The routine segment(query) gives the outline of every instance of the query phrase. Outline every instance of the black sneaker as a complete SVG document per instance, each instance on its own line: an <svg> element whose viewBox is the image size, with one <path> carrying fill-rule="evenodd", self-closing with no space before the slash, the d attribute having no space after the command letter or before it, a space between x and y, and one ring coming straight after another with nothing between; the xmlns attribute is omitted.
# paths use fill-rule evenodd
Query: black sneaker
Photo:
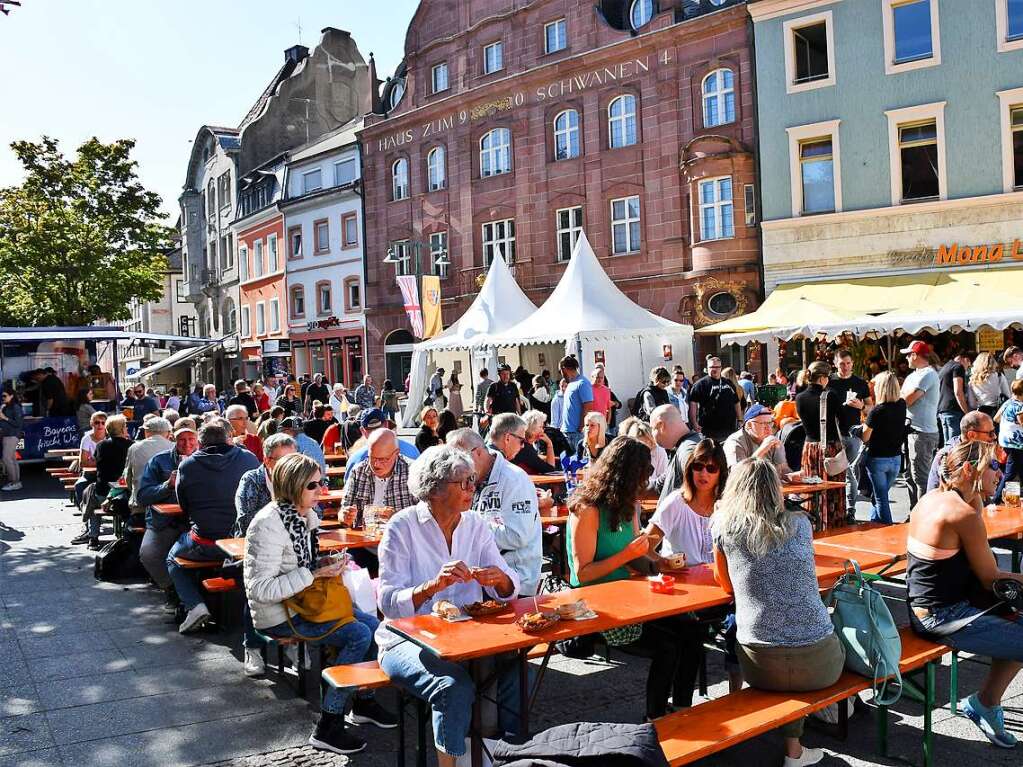
<svg viewBox="0 0 1023 767"><path fill-rule="evenodd" d="M89 538L88 550L97 551L102 550L103 546L99 538Z"/></svg>
<svg viewBox="0 0 1023 767"><path fill-rule="evenodd" d="M352 725L371 724L383 729L391 729L397 727L398 722L396 716L384 708L373 698L355 698L351 709L344 720Z"/></svg>
<svg viewBox="0 0 1023 767"><path fill-rule="evenodd" d="M310 737L308 743L316 749L328 751L344 755L356 753L362 751L367 745L365 741L344 728L344 720L339 716L322 713L314 732Z"/></svg>
<svg viewBox="0 0 1023 767"><path fill-rule="evenodd" d="M79 545L88 543L90 539L88 532L84 532L72 539L70 543L73 545Z"/></svg>
<svg viewBox="0 0 1023 767"><path fill-rule="evenodd" d="M163 611L172 614L176 613L178 607L181 603L174 588L171 587L165 590L165 601L162 606Z"/></svg>

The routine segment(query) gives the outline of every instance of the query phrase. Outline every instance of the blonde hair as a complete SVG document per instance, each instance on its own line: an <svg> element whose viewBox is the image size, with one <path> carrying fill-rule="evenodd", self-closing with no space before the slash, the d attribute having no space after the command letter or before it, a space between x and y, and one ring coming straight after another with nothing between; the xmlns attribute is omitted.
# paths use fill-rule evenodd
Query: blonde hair
<svg viewBox="0 0 1023 767"><path fill-rule="evenodd" d="M597 423L598 427L598 442L606 442L607 423L605 417L600 412L590 411L586 416L583 423L584 429L591 423Z"/></svg>
<svg viewBox="0 0 1023 767"><path fill-rule="evenodd" d="M99 421L106 422L108 418L108 414L104 411L95 411L90 417L90 426L94 426Z"/></svg>
<svg viewBox="0 0 1023 767"><path fill-rule="evenodd" d="M974 385L981 385L991 376L998 373L998 366L996 358L993 354L986 352L981 352L976 358L973 363L970 378L970 383Z"/></svg>
<svg viewBox="0 0 1023 767"><path fill-rule="evenodd" d="M995 443L987 443L974 440L967 442L963 442L948 450L944 455L938 466L939 485L942 490L947 490L951 489L964 467L968 464L972 464L977 473L973 488L976 493L982 492L982 479L984 470L990 463L994 456Z"/></svg>
<svg viewBox="0 0 1023 767"><path fill-rule="evenodd" d="M314 459L300 453L293 453L285 456L276 463L271 476L272 494L275 501L283 501L299 507L305 487L314 475L320 473L320 466Z"/></svg>
<svg viewBox="0 0 1023 767"><path fill-rule="evenodd" d="M763 459L744 459L731 469L722 495L711 518L712 533L715 539L731 541L757 558L762 558L791 538L795 531L795 518L785 508L780 478L773 464Z"/></svg>
<svg viewBox="0 0 1023 767"><path fill-rule="evenodd" d="M427 405L422 408L419 415L419 420L422 424L428 412L433 411L439 418L439 412L438 408L432 405Z"/></svg>
<svg viewBox="0 0 1023 767"><path fill-rule="evenodd" d="M112 437L118 436L123 437L127 435L127 419L122 415L118 414L108 418L106 424L108 435Z"/></svg>
<svg viewBox="0 0 1023 767"><path fill-rule="evenodd" d="M619 435L630 437L643 443L653 451L656 447L656 442L653 431L649 424L634 416L630 416L619 425Z"/></svg>
<svg viewBox="0 0 1023 767"><path fill-rule="evenodd" d="M902 398L901 391L897 377L892 371L884 371L874 376L872 380L874 387L874 394L875 402L879 405L885 403L896 402Z"/></svg>

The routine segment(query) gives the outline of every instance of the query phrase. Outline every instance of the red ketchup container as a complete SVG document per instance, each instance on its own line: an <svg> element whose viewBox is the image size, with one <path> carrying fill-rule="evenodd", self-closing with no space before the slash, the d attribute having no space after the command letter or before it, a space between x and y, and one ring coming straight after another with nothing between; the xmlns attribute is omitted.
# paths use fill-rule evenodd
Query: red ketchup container
<svg viewBox="0 0 1023 767"><path fill-rule="evenodd" d="M648 579L651 591L658 593L670 594L674 592L675 580L673 576L661 574L657 576L650 576Z"/></svg>

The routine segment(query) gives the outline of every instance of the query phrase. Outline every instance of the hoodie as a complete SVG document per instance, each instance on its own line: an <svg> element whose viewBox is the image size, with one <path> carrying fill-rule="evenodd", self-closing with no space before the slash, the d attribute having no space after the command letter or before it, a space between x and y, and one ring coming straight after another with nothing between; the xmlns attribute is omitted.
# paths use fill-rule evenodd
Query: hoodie
<svg viewBox="0 0 1023 767"><path fill-rule="evenodd" d="M156 514L152 508L154 504L175 503L175 488L169 485L168 480L171 472L178 468L181 458L173 445L170 451L159 453L149 459L142 472L136 494L137 505L145 507L146 528L156 531L172 527L180 527L180 521L177 517L160 514Z"/></svg>
<svg viewBox="0 0 1023 767"><path fill-rule="evenodd" d="M259 467L259 461L249 450L230 444L217 444L204 447L179 463L176 487L178 502L191 522L193 537L209 540L230 537L235 520L235 495L242 476L245 472Z"/></svg>

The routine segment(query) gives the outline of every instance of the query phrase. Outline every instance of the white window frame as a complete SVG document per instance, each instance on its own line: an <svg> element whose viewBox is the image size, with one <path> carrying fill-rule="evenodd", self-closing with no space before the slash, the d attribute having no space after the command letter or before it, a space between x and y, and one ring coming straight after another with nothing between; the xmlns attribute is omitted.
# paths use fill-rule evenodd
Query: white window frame
<svg viewBox="0 0 1023 767"><path fill-rule="evenodd" d="M547 23L544 26L544 46L545 54L552 54L567 49L568 45L567 34L567 19L563 17ZM557 47L551 47L550 44L549 30L553 28L555 31L555 45L562 43Z"/></svg>
<svg viewBox="0 0 1023 767"><path fill-rule="evenodd" d="M438 267L436 263L437 256L444 255L450 260L449 253L449 235L447 230L431 233L429 237L430 255L430 273L444 279L448 278L448 265Z"/></svg>
<svg viewBox="0 0 1023 767"><path fill-rule="evenodd" d="M346 280L344 283L345 296L344 298L346 311L354 312L358 312L362 310L362 301L361 282L357 279L352 280ZM359 291L359 302L352 301L352 292L353 288Z"/></svg>
<svg viewBox="0 0 1023 767"><path fill-rule="evenodd" d="M431 67L431 94L437 94L448 90L450 86L449 79L448 65L447 62L441 62ZM443 84L439 87L438 80L438 75L443 73Z"/></svg>
<svg viewBox="0 0 1023 767"><path fill-rule="evenodd" d="M891 205L915 204L913 200L903 204L902 198L901 155L899 149L899 126L909 123L934 119L936 127L939 181L939 200L946 200L948 196L948 185L944 116L945 101L885 111L888 122L888 142L890 166Z"/></svg>
<svg viewBox="0 0 1023 767"><path fill-rule="evenodd" d="M609 137L609 148L622 148L639 144L638 125L638 108L636 95L629 93L624 93L611 100L608 104L607 110ZM620 122L623 142L628 139L628 129L630 116L634 130L635 141L628 143L615 144L615 124ZM623 101L623 110L625 109L624 104L626 99L632 99L631 111L625 111L618 117L612 115L613 106L619 101Z"/></svg>
<svg viewBox="0 0 1023 767"><path fill-rule="evenodd" d="M493 255L500 247L502 255L507 265L514 265L516 256L516 247L515 218L510 218L486 222L481 225L481 240L484 266L489 267L492 262ZM497 237L497 229L499 224L504 224L504 237ZM491 254L488 258L488 247Z"/></svg>
<svg viewBox="0 0 1023 767"><path fill-rule="evenodd" d="M262 277L264 273L263 252L263 239L256 239L253 243L253 277L256 278Z"/></svg>
<svg viewBox="0 0 1023 767"><path fill-rule="evenodd" d="M402 157L396 159L391 166L392 190L392 201L398 201L406 199L410 196L409 173L409 164L407 158ZM398 172L399 166L403 171L400 175Z"/></svg>
<svg viewBox="0 0 1023 767"><path fill-rule="evenodd" d="M249 277L249 268L248 249L246 245L241 244L239 248L239 277L242 282L247 281Z"/></svg>
<svg viewBox="0 0 1023 767"><path fill-rule="evenodd" d="M316 168L302 173L302 194L309 194L320 190L323 188L322 181L322 169ZM315 175L318 180L315 186L312 186L310 180Z"/></svg>
<svg viewBox="0 0 1023 767"><path fill-rule="evenodd" d="M325 316L330 315L333 311L333 287L332 283L328 281L316 283L315 289L316 297L316 316ZM328 305L324 307L323 297L325 293L328 299Z"/></svg>
<svg viewBox="0 0 1023 767"><path fill-rule="evenodd" d="M1013 40L1008 40L1008 4L1007 0L995 0L996 6L996 18L997 52L1002 53L1023 49L1023 37Z"/></svg>
<svg viewBox="0 0 1023 767"><path fill-rule="evenodd" d="M281 328L280 317L280 307L278 298L275 297L270 299L270 332L279 332Z"/></svg>
<svg viewBox="0 0 1023 767"><path fill-rule="evenodd" d="M301 318L305 316L305 285L297 285L291 287L288 294L289 300L289 317L296 318ZM301 312L297 311L296 302L296 297L300 299L301 303Z"/></svg>
<svg viewBox="0 0 1023 767"><path fill-rule="evenodd" d="M394 81L389 95L390 111L393 111L400 103L405 93L405 83L404 78L399 78Z"/></svg>
<svg viewBox="0 0 1023 767"><path fill-rule="evenodd" d="M657 10L653 0L649 0L649 17L639 25L634 23L634 14L637 4L641 2L645 2L648 0L629 0L628 21L631 30L638 31L652 22Z"/></svg>
<svg viewBox="0 0 1023 767"><path fill-rule="evenodd" d="M937 0L928 0L930 9L932 53L930 57L899 63L895 63L895 29L893 8L912 0L882 0L882 12L885 65L885 75L893 75L915 70L941 65L941 51L940 26Z"/></svg>
<svg viewBox="0 0 1023 767"><path fill-rule="evenodd" d="M250 308L248 305L243 305L241 311L241 336L244 338L251 338L252 333L251 333Z"/></svg>
<svg viewBox="0 0 1023 767"><path fill-rule="evenodd" d="M735 235L734 208L735 182L730 174L698 180L697 185L697 217L700 233L700 242L707 242L734 239ZM716 189L719 182L727 179L731 182L732 190L732 196L731 200L718 199L711 203L703 203L702 187L706 184L714 184ZM715 212L715 220L717 224L718 236L712 237L705 236L703 225L703 214L705 208L713 208ZM725 219L723 209L726 205L732 208L732 235L725 236L723 231Z"/></svg>
<svg viewBox="0 0 1023 767"><path fill-rule="evenodd" d="M614 198L610 200L611 247L612 255L625 255L640 252L642 245L642 203L639 195L631 195L621 198ZM625 226L626 236L626 250L622 251L615 250L615 243L614 232L615 226ZM616 219L614 213L614 206L616 202L624 203L625 217L621 219ZM635 199L638 203L640 214L634 217L629 215L629 201ZM639 243L632 242L631 226L633 223L639 224Z"/></svg>
<svg viewBox="0 0 1023 767"><path fill-rule="evenodd" d="M583 232L583 206L579 205L556 209L555 214L556 245L557 259L558 263L568 263L571 259L571 255L576 243ZM568 253L562 253L562 238L563 234L569 234L570 248ZM566 228L561 226L561 215L564 211L569 213L569 224ZM579 224L575 225L573 214L577 210L579 215Z"/></svg>
<svg viewBox="0 0 1023 767"><path fill-rule="evenodd" d="M503 57L503 41L498 40L484 46L483 51L483 75L487 75L504 70ZM494 66L491 66L490 57L490 51L496 51L496 61Z"/></svg>
<svg viewBox="0 0 1023 767"><path fill-rule="evenodd" d="M737 118L737 113L735 97L735 72L728 66L717 68L707 74L701 82L701 101L703 116L703 128L711 128L734 123ZM723 84L723 74L721 78L721 88L710 93L704 90L706 84L709 79L723 72L730 72L733 82L730 88ZM717 101L719 115L723 115L726 118L712 124L708 121L707 100L712 98ZM727 111L728 98L730 94L732 98L732 117L728 119Z"/></svg>
<svg viewBox="0 0 1023 767"><path fill-rule="evenodd" d="M410 240L408 239L392 241L391 246L394 250L395 256L399 259L395 265L396 269L396 276L408 276L413 273L412 266L412 254Z"/></svg>
<svg viewBox="0 0 1023 767"><path fill-rule="evenodd" d="M480 178L487 178L512 172L512 150L511 129L504 127L497 127L484 134L480 139ZM490 172L485 172L486 165L484 161L485 157L489 158ZM489 147L483 147L489 136L493 138ZM494 142L499 135L502 139L501 143L495 144ZM501 164L501 159L506 159L506 163Z"/></svg>
<svg viewBox="0 0 1023 767"><path fill-rule="evenodd" d="M256 303L256 335L261 336L266 334L266 309L265 302L261 301Z"/></svg>
<svg viewBox="0 0 1023 767"><path fill-rule="evenodd" d="M835 213L842 212L841 158L839 138L839 126L841 121L838 119L788 128L790 184L792 217L799 217L805 215L823 215L821 214L807 214L802 211L803 199L800 147L802 143L812 139L830 138L832 145L833 179L834 185Z"/></svg>
<svg viewBox="0 0 1023 767"><path fill-rule="evenodd" d="M786 86L786 93L793 94L835 85L837 81L835 58L834 29L833 13L829 10L818 13L789 20L783 24ZM794 33L805 27L815 25L823 21L825 23L827 48L828 77L804 83L796 83L796 54Z"/></svg>
<svg viewBox="0 0 1023 767"><path fill-rule="evenodd" d="M345 184L352 183L359 178L358 167L358 163L356 157L350 157L336 161L334 164L335 186L340 186ZM342 181L340 170L340 166L351 164L354 172L351 181Z"/></svg>
<svg viewBox="0 0 1023 767"><path fill-rule="evenodd" d="M428 191L437 191L445 189L447 185L446 172L446 151L443 145L437 145L430 150L427 155L428 179Z"/></svg>
<svg viewBox="0 0 1023 767"><path fill-rule="evenodd" d="M1003 192L1009 193L1021 190L1015 187L1012 126L1011 125L1011 110L1015 107L1023 106L1023 87L996 92L999 102L1002 163L1003 177Z"/></svg>
<svg viewBox="0 0 1023 767"><path fill-rule="evenodd" d="M555 115L553 123L554 131L554 137L555 161L573 159L581 156L581 122L578 110L571 108L567 108ZM574 115L575 125L568 124L564 129L559 129L558 122L562 117L566 117L566 124L571 122L569 115ZM563 140L569 152L563 158L558 155L559 140ZM572 153L573 140L575 149Z"/></svg>
<svg viewBox="0 0 1023 767"><path fill-rule="evenodd" d="M267 248L269 264L269 268L268 273L275 273L281 268L280 264L278 242L278 236L275 234L269 234L267 237Z"/></svg>

